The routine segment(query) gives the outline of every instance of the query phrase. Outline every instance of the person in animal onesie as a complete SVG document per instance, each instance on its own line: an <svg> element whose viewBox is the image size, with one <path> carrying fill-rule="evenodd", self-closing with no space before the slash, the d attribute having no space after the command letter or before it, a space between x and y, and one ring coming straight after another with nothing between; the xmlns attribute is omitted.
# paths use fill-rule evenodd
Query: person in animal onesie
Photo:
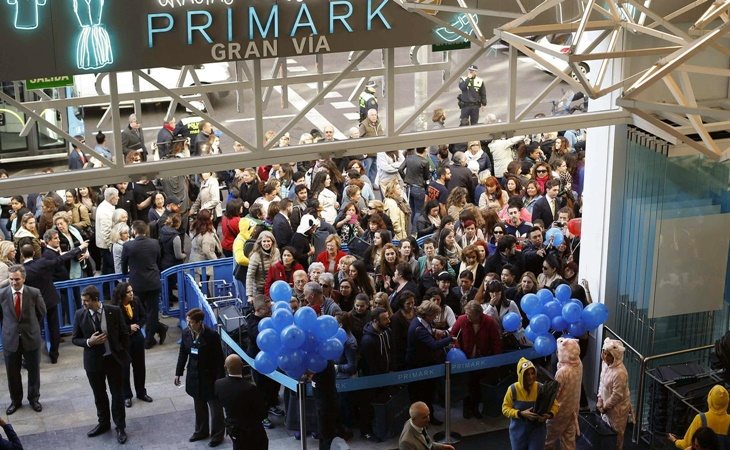
<svg viewBox="0 0 730 450"><path fill-rule="evenodd" d="M617 450L622 450L625 430L628 418L632 411L629 387L628 374L623 362L625 349L620 341L606 338L602 350L602 368L597 403L597 408L602 418L617 434Z"/></svg>
<svg viewBox="0 0 730 450"><path fill-rule="evenodd" d="M561 337L557 341L557 353L558 361L555 379L561 385L556 399L560 406L559 410L555 417L547 421L547 428L546 449L555 449L559 440L561 450L576 450L576 436L580 434L578 426L578 413L580 406L580 399L583 368L580 356L580 347L576 339L565 338Z"/></svg>

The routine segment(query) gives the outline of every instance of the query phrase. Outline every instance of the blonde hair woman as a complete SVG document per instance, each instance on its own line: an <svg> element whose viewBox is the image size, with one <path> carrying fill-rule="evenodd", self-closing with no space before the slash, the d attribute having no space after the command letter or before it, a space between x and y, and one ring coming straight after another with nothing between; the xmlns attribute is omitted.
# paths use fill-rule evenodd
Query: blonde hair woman
<svg viewBox="0 0 730 450"><path fill-rule="evenodd" d="M394 236L395 239L402 240L408 237L411 213L408 203L404 200L402 187L399 179L393 179L384 185L384 211L392 221Z"/></svg>
<svg viewBox="0 0 730 450"><path fill-rule="evenodd" d="M13 243L9 241L0 241L0 287L4 287L9 283L8 276L8 270L10 266L16 264L15 259L16 252L15 247Z"/></svg>

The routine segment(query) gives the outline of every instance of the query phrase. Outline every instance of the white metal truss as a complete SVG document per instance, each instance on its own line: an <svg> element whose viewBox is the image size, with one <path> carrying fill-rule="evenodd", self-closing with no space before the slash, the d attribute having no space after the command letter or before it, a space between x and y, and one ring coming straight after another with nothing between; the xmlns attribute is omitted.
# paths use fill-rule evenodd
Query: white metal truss
<svg viewBox="0 0 730 450"><path fill-rule="evenodd" d="M193 67L184 68L175 86L165 86L143 71L134 71L135 92L118 92L115 73L110 73L110 94L78 98L48 98L23 103L0 92L0 98L28 116L23 132L27 133L34 123L42 124L72 142L76 141L59 127L47 121L38 111L107 102L114 131L121 129L118 111L121 103L133 103L139 116L143 99L159 97L161 92L171 99L168 115L181 103L233 139L244 144L245 152L197 158L148 162L124 167L119 132L114 132L116 154L110 162L84 144L79 147L103 161L105 168L40 176L18 177L0 181L0 195L120 181L275 163L361 154L482 138L487 134L523 134L636 121L670 135L717 160L729 152L712 139L712 132L725 129L729 119L727 96L712 103L698 101L693 90L693 74L699 74L730 78L730 68L702 66L692 58L705 50L728 56L727 42L729 0L664 1L628 0L548 0L530 5L522 0L506 1L492 9L471 8L462 0L444 6L441 1L396 0L404 8L472 42L477 50L457 62L449 60L396 65L395 49L383 49L381 67L360 67L371 51L354 52L344 69L326 72L323 68L326 55L316 55L316 73L304 75L288 73L286 59L277 60L268 76L262 73L261 60L235 62L235 79L220 83L201 85ZM479 61L499 40L509 43L507 109L506 122L434 131L415 131L414 122L444 93L457 91L456 82L469 64ZM375 76L385 80L381 113L387 135L383 137L279 148L273 144L344 80L358 80L358 88ZM617 105L627 109L534 119L534 110L555 88L563 84L594 99L627 89ZM282 106L286 106L288 89L313 82L318 92L269 143L265 143L263 117L274 88L281 89ZM207 97L212 94L233 91L240 100L248 90L253 96L252 112L255 122L255 136L238 136L215 112ZM404 120L396 120L395 97L404 93L396 91L395 76L441 71L444 83L414 104ZM526 104L519 104L518 51L532 57L555 75L554 80ZM553 33L575 33L570 49L565 54L544 46L529 37ZM473 32L468 34L439 17L439 13L464 13ZM676 103L656 102L644 95L653 85L662 84ZM580 13L568 22L556 23L555 9L568 5ZM632 58L652 58L656 63L647 67L624 63L619 79L613 65ZM662 43L658 46L628 46L633 36L645 36ZM595 75L587 76L580 67L590 61L601 61ZM138 91L140 78L154 85L158 91ZM500 24L491 34L477 27L479 22ZM186 71L190 71L194 86L182 86ZM207 104L204 112L192 101L191 95ZM695 26L686 30L686 17L692 17ZM561 69L549 58L561 60L567 68ZM700 142L693 140L691 134L699 134ZM238 111L246 109L240 101Z"/></svg>

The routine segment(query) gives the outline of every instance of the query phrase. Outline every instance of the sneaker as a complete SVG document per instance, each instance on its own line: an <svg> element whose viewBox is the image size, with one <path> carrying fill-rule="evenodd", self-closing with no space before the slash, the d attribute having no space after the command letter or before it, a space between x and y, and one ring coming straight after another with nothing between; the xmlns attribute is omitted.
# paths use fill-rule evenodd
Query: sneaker
<svg viewBox="0 0 730 450"><path fill-rule="evenodd" d="M274 428L274 424L267 418L261 421L264 428L268 429L272 429Z"/></svg>
<svg viewBox="0 0 730 450"><path fill-rule="evenodd" d="M281 417L285 416L285 411L280 408L276 406L273 406L268 409L268 413L274 416Z"/></svg>

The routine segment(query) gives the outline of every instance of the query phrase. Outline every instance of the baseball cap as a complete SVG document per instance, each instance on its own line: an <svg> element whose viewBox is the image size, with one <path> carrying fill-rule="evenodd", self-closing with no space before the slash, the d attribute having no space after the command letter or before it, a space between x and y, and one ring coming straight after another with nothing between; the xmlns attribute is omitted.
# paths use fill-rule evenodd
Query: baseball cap
<svg viewBox="0 0 730 450"><path fill-rule="evenodd" d="M468 70L473 71L477 71L478 69L479 68L475 65L473 64L468 67Z"/></svg>

